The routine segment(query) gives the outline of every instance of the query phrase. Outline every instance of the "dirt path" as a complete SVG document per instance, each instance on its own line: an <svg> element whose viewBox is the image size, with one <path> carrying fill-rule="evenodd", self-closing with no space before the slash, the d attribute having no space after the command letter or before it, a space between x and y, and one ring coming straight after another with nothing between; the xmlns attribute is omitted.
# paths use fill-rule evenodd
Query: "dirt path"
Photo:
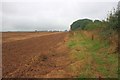
<svg viewBox="0 0 120 80"><path fill-rule="evenodd" d="M2 43L3 63L3 77L37 77L37 78L44 77L67 77L70 75L66 74L62 75L51 74L53 70L54 71L61 70L61 69L66 67L67 65L71 64L71 60L69 59L68 54L67 52L69 51L65 45L64 44L66 40L67 34L67 33L62 32L64 33L58 33L49 35L39 36L31 38L20 40L18 40L10 42Z"/></svg>

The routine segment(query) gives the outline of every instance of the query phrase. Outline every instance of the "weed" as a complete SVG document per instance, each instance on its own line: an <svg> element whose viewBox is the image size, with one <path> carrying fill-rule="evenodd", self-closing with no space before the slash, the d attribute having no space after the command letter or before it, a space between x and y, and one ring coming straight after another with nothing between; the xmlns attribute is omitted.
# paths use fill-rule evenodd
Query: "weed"
<svg viewBox="0 0 120 80"><path fill-rule="evenodd" d="M71 52L71 56L75 57L73 59L79 60L83 60L85 61L84 64L84 68L81 69L79 76L81 78L87 77L89 78L93 77L97 77L95 73L97 70L97 73L101 74L104 77L117 77L118 59L117 54L108 54L108 49L110 45L109 46L108 41L104 41L104 43L102 43L97 40L92 40L85 35L84 33L80 32L75 32L75 35L74 35L70 37L70 41L68 43L68 48L69 46L71 50L70 54ZM95 69L92 68L94 67Z"/></svg>

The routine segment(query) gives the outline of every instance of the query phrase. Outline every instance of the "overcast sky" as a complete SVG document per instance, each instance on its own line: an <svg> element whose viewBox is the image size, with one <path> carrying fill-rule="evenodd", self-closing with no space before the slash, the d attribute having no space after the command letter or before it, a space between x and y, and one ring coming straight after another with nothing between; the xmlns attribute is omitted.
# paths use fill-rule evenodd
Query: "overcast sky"
<svg viewBox="0 0 120 80"><path fill-rule="evenodd" d="M116 9L117 4L117 0L116 2L110 1L112 2L97 2L93 1L89 2L82 2L79 0L38 0L40 1L28 0L23 1L18 0L20 1L10 1L12 2L4 1L2 3L2 10L0 10L0 18L2 15L2 30L5 31L19 31L43 30L69 30L70 24L72 24L73 21L80 19L87 18L95 20L96 19L102 20L106 18L109 10L110 12L113 8L114 6Z"/></svg>

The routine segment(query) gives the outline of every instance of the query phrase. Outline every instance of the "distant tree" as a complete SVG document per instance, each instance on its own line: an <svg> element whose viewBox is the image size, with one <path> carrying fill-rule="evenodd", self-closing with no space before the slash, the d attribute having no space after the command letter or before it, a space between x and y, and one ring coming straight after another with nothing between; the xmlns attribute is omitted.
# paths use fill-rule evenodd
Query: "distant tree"
<svg viewBox="0 0 120 80"><path fill-rule="evenodd" d="M99 20L94 20L94 23L101 23L101 21Z"/></svg>
<svg viewBox="0 0 120 80"><path fill-rule="evenodd" d="M83 30L85 28L87 24L92 23L92 20L88 19L81 19L79 20L78 20L72 23L71 26L71 30L75 30L82 29Z"/></svg>
<svg viewBox="0 0 120 80"><path fill-rule="evenodd" d="M93 23L95 22L90 22L92 23L88 23L84 29L87 30L92 30L97 26Z"/></svg>
<svg viewBox="0 0 120 80"><path fill-rule="evenodd" d="M103 25L102 21L98 20L94 20L93 22L87 24L85 28L83 29L88 30L94 30L100 28L102 28L102 23Z"/></svg>

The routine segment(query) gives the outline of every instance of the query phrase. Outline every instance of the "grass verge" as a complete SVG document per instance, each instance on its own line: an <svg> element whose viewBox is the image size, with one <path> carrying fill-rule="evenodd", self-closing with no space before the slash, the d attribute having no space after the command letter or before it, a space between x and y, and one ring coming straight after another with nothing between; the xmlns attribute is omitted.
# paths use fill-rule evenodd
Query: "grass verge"
<svg viewBox="0 0 120 80"><path fill-rule="evenodd" d="M79 31L75 32L74 31L74 35L72 34L70 34L70 38L67 44L71 51L70 52L70 57L75 61L81 61L81 60L85 62L83 63L81 63L83 67L79 69L77 70L79 70L78 77L81 78L95 78L99 77L108 78L116 78L118 77L117 73L118 75L118 56L117 52L116 54L109 53L108 49L110 45L109 45L107 41L102 42L102 43L96 40L92 40L89 38L83 33Z"/></svg>

